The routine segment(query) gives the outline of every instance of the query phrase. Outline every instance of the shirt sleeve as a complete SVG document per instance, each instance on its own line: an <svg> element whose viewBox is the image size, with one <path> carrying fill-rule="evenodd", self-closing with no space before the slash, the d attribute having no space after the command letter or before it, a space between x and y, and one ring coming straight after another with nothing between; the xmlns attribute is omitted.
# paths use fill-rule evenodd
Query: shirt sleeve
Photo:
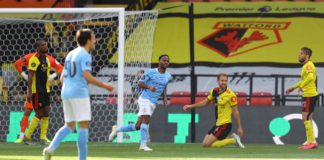
<svg viewBox="0 0 324 160"><path fill-rule="evenodd" d="M147 70L139 81L139 82L146 83L150 78L150 70Z"/></svg>
<svg viewBox="0 0 324 160"><path fill-rule="evenodd" d="M81 62L81 70L83 71L87 70L91 71L92 69L91 64L92 66L92 59L90 55L88 54L86 54L86 55L82 57Z"/></svg>
<svg viewBox="0 0 324 160"><path fill-rule="evenodd" d="M300 87L302 88L311 82L315 80L315 78L314 73L310 72L311 73L307 73L307 77L302 81L301 82L299 86Z"/></svg>
<svg viewBox="0 0 324 160"><path fill-rule="evenodd" d="M51 67L55 69L58 73L62 74L63 67L54 57L50 56L49 57L51 63Z"/></svg>
<svg viewBox="0 0 324 160"><path fill-rule="evenodd" d="M293 87L294 89L298 88L302 88L310 82L314 80L314 74L315 70L314 66L313 66L309 64L310 65L308 65L304 68L303 68L307 75L305 79L301 80L294 85Z"/></svg>
<svg viewBox="0 0 324 160"><path fill-rule="evenodd" d="M299 81L295 84L294 84L292 88L297 89L295 88L299 88L301 83L303 82L301 81Z"/></svg>
<svg viewBox="0 0 324 160"><path fill-rule="evenodd" d="M17 71L20 73L22 72L22 67L24 66L28 66L28 60L30 59L30 55L28 55L30 54L26 55L20 58L16 61L14 65Z"/></svg>
<svg viewBox="0 0 324 160"><path fill-rule="evenodd" d="M31 58L28 63L28 70L36 71L40 63L36 57L35 56Z"/></svg>
<svg viewBox="0 0 324 160"><path fill-rule="evenodd" d="M169 77L169 81L167 82L171 82L173 78L171 74Z"/></svg>
<svg viewBox="0 0 324 160"><path fill-rule="evenodd" d="M210 101L214 100L213 93L213 89L211 89L207 97L208 100Z"/></svg>
<svg viewBox="0 0 324 160"><path fill-rule="evenodd" d="M230 99L230 103L231 107L233 107L237 106L238 102L237 100L237 96L236 95L232 95Z"/></svg>
<svg viewBox="0 0 324 160"><path fill-rule="evenodd" d="M20 58L16 61L14 65L16 70L20 73L22 72L22 70L23 64L22 59L24 57Z"/></svg>
<svg viewBox="0 0 324 160"><path fill-rule="evenodd" d="M314 73L315 69L314 66L313 66L310 64L308 64L305 68L306 73Z"/></svg>

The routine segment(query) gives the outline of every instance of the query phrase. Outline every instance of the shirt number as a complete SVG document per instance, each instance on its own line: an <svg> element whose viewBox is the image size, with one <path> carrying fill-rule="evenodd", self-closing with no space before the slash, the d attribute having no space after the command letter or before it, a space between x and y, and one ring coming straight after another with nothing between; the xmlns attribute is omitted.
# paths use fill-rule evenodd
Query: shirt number
<svg viewBox="0 0 324 160"><path fill-rule="evenodd" d="M70 76L72 79L76 74L77 70L76 69L76 64L75 62L67 61L65 63L64 71L65 69L64 73L64 77L66 77Z"/></svg>

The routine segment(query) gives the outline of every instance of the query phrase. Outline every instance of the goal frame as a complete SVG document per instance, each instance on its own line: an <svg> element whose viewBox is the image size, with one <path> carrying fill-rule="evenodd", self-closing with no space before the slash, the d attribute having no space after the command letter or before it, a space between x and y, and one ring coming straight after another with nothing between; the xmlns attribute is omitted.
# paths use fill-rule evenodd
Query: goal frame
<svg viewBox="0 0 324 160"><path fill-rule="evenodd" d="M118 67L118 76L117 89L118 87L117 94L118 98L117 103L118 101L117 108L117 126L119 127L123 125L124 103L123 98L124 100L124 87L123 89L124 83L124 62L125 40L125 35L124 37L125 29L125 9L123 8L26 8L12 8L8 9L0 9L0 14L21 14L25 13L34 14L45 14L54 13L52 14L59 13L57 14L64 13L72 14L79 13L105 13L118 12ZM118 133L117 140L117 142L121 143L122 141L122 133Z"/></svg>

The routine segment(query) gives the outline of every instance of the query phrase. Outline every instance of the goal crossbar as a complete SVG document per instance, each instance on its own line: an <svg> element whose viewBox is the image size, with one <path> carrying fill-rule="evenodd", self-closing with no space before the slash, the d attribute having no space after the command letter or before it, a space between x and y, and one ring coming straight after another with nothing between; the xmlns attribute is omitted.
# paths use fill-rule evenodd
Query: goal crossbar
<svg viewBox="0 0 324 160"><path fill-rule="evenodd" d="M100 13L119 12L123 12L126 10L123 8L28 8L24 9L20 8L9 8L11 9L6 8L4 9L0 9L0 13L18 14L21 13L36 13L40 14L55 13L72 13L70 14L79 13Z"/></svg>

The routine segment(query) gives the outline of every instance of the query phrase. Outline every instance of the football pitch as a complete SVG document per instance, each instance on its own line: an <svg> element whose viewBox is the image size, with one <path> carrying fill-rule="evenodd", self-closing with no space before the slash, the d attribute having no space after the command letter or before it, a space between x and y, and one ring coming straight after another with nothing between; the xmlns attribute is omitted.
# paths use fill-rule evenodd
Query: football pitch
<svg viewBox="0 0 324 160"><path fill-rule="evenodd" d="M159 143L152 143L149 145L154 150L151 152L138 151L138 144L122 144L100 143L89 143L88 150L88 160L103 160L126 159L204 159L219 159L232 160L237 159L242 160L253 159L258 160L263 159L267 160L282 159L291 159L295 160L300 159L324 159L324 147L319 147L318 149L308 150L302 150L296 149L297 145L287 145L281 146L273 145L247 144L245 149L240 149L233 146L215 149L216 148L202 148L200 144L181 144ZM37 144L30 146L22 144L5 143L1 141L0 146L0 160L41 160L42 158L41 153L44 146ZM77 160L77 149L75 143L62 143L52 158L54 160Z"/></svg>

